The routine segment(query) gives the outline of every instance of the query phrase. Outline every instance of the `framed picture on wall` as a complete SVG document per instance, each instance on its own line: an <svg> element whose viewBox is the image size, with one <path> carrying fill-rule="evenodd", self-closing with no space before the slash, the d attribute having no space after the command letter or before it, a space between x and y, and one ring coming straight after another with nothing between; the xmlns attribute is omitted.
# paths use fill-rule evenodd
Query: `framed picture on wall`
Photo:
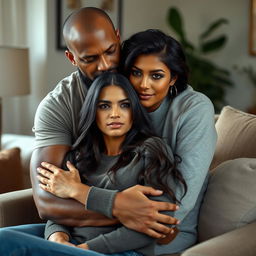
<svg viewBox="0 0 256 256"><path fill-rule="evenodd" d="M256 0L251 0L250 17L250 25L249 42L249 48L250 54L256 56Z"/></svg>
<svg viewBox="0 0 256 256"><path fill-rule="evenodd" d="M95 7L103 9L109 15L113 22L116 28L118 28L121 33L122 25L122 0L56 0L57 16L57 49L60 50L65 50L66 46L62 35L62 27L65 20L72 12L80 8L85 7Z"/></svg>

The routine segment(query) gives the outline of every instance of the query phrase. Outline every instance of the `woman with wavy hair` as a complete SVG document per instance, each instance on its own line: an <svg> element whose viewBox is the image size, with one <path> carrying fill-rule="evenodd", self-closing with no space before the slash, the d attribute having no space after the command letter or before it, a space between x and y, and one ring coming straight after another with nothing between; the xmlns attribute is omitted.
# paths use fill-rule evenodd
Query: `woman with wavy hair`
<svg viewBox="0 0 256 256"><path fill-rule="evenodd" d="M158 137L154 135L146 110L141 106L138 96L126 77L120 74L107 72L97 78L93 83L88 91L85 101L82 107L79 125L79 135L71 150L66 156L63 162L63 168L70 170L68 172L47 163L42 164L48 169L38 168L38 172L44 176L38 176L41 188L61 198L71 198L85 205L86 209L102 213L112 218L112 203L117 192L129 188L133 189L135 184L151 186L164 192L153 200L178 203L182 200L175 195L177 191L185 195L187 189L185 181L176 166L178 157L174 157L169 147ZM27 252L40 254L40 248L44 247L43 255L57 255L65 251L65 255L134 255L153 256L156 239L146 235L127 228L118 222L111 226L87 227L68 227L48 221L45 230L45 239L58 233L62 239L57 243L49 242L33 236L25 236L28 241L24 241L24 234L12 230L12 238L17 241L19 235L27 246ZM165 214L172 215L173 211ZM101 201L95 199L101 197ZM14 248L16 243L12 243Z"/></svg>
<svg viewBox="0 0 256 256"><path fill-rule="evenodd" d="M170 36L159 30L153 29L149 29L135 34L123 42L121 54L121 71L127 76L134 87L139 97L141 104L145 107L149 114L151 124L155 129L157 135L163 138L173 151L173 153L179 155L182 160L178 165L178 168L182 174L187 184L188 190L181 202L180 209L174 212L174 216L181 222L178 226L180 231L176 238L169 244L156 246L156 255L179 253L192 246L197 240L197 223L200 206L207 184L209 167L214 154L217 137L215 128L214 117L214 110L213 105L209 99L201 93L192 89L193 85L188 85L189 70L187 65L186 58L180 43Z"/></svg>

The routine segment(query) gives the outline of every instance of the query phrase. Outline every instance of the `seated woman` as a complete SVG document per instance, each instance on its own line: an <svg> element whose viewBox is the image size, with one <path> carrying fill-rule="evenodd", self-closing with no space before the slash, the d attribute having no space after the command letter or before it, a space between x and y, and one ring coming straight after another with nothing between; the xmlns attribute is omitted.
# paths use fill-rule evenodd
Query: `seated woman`
<svg viewBox="0 0 256 256"><path fill-rule="evenodd" d="M173 216L180 221L178 228L180 231L176 238L169 244L161 245L157 245L155 253L156 255L180 253L197 242L197 226L199 210L208 180L208 170L214 154L217 137L214 120L214 110L213 105L209 99L201 93L193 90L193 84L188 84L189 71L184 52L179 42L170 36L159 30L153 29L149 29L135 34L123 42L121 53L121 70L129 79L138 94L141 104L145 107L149 114L151 123L155 130L156 134L162 138L170 147L174 155L180 156L182 160L179 164L178 168L182 174L188 186L188 191L182 200L179 210L175 211ZM175 196L179 196L178 191Z"/></svg>
<svg viewBox="0 0 256 256"><path fill-rule="evenodd" d="M111 216L112 202L117 191L122 191L137 184L142 185L149 185L164 192L157 200L169 202L179 203L182 198L177 198L175 195L178 190L184 194L187 188L185 182L177 168L175 159L170 149L162 140L154 135L145 109L141 106L135 91L127 79L119 73L105 73L94 81L89 90L82 108L79 128L80 134L72 149L66 156L68 172L47 163L42 164L48 169L40 168L38 169L41 188L59 197L66 198L72 198L84 204L86 208L104 213L109 211L108 216ZM57 255L63 253L61 246L71 245L65 255L78 255L79 250L86 249L109 255L154 255L155 239L144 234L131 230L120 224L106 227L68 227L56 224L52 221L48 221L45 232L46 239L56 234L62 234L61 244L50 242L52 248L48 251L44 240L32 236L24 243L28 253L39 252L40 245L44 244L44 251L41 255ZM15 241L24 234L13 231L11 247L17 249ZM103 196L100 202L95 200L99 192ZM88 251L83 251L84 255L93 255ZM37 242L37 246L32 242L35 238ZM167 212L170 216L173 212Z"/></svg>

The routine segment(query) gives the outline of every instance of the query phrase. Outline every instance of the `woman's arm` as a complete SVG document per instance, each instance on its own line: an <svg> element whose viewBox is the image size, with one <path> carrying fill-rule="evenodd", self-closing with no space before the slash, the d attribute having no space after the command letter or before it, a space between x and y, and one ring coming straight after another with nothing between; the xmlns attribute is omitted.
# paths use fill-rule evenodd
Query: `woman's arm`
<svg viewBox="0 0 256 256"><path fill-rule="evenodd" d="M153 255L154 245L158 242L156 239L144 234L130 229L123 226L111 232L106 234L102 234L86 242L86 244L90 250L93 250L98 252L107 254L112 253L116 253L125 251L130 250L138 250L142 248L146 250L148 254L145 255ZM169 237L167 242L170 243L174 238L178 234L174 232L177 231L174 225L172 229L169 225L168 229L169 231L168 237ZM154 200L157 200L159 202L170 202L170 197L165 194L161 195L163 196L154 197ZM165 211L164 213L171 217L172 217L173 213L172 211ZM164 239L165 237L163 234L162 238Z"/></svg>
<svg viewBox="0 0 256 256"><path fill-rule="evenodd" d="M217 138L214 121L214 110L212 104L207 98L203 97L204 101L199 101L190 106L188 103L187 109L180 116L178 121L179 123L179 128L176 135L176 139L175 152L173 152L182 158L181 162L178 166L178 168L181 172L187 184L188 189L186 194L182 201L179 211L175 212L174 216L182 221L194 207L209 171L209 167L213 157ZM182 190L177 190L177 196L180 198L182 194Z"/></svg>
<svg viewBox="0 0 256 256"><path fill-rule="evenodd" d="M39 183L37 177L38 174L37 169L41 164L42 161L49 161L55 165L60 166L63 160L64 156L69 149L69 146L65 145L56 145L35 149L32 155L30 167L30 173L32 184L33 190L33 194L36 205L41 218L46 219L50 219L61 224L71 226L95 226L112 225L117 222L112 219L108 218L102 214L96 212L90 211L86 211L83 204L71 199L64 199L53 195L43 190L39 187Z"/></svg>

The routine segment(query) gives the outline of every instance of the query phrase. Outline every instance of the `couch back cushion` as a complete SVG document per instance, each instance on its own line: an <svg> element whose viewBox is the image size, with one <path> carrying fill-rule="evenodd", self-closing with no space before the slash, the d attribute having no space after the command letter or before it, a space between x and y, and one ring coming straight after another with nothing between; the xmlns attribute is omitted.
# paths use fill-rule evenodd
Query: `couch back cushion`
<svg viewBox="0 0 256 256"><path fill-rule="evenodd" d="M249 114L235 109L229 106L225 106L222 110L220 114L216 123L216 128L218 136L217 144L216 149L210 169L214 168L224 161L242 157L251 158L256 158L256 115Z"/></svg>
<svg viewBox="0 0 256 256"><path fill-rule="evenodd" d="M198 229L199 231L199 240L200 242L240 227L256 220L256 188L255 184L256 178L256 158L239 158L237 159L227 161L221 164L211 172L208 186L201 208L200 212Z"/></svg>
<svg viewBox="0 0 256 256"><path fill-rule="evenodd" d="M18 148L11 148L13 149L8 149L0 151L0 193L3 193L21 189L23 188L22 175L22 170L20 154L20 149Z"/></svg>

